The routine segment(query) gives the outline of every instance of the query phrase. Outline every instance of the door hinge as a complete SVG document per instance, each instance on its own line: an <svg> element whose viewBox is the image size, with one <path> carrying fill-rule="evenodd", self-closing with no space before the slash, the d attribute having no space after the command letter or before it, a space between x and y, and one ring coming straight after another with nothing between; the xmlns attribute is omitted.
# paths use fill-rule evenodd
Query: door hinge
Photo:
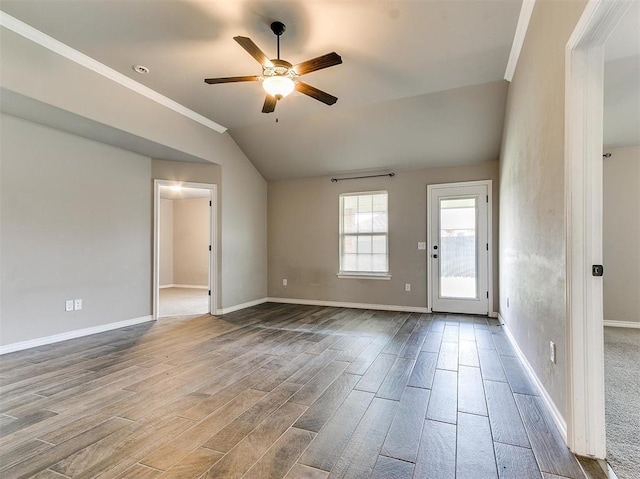
<svg viewBox="0 0 640 479"><path fill-rule="evenodd" d="M489 294L487 290L486 294L487 300L489 298Z"/></svg>
<svg viewBox="0 0 640 479"><path fill-rule="evenodd" d="M486 243L486 250L488 251L489 250L488 243Z"/></svg>
<svg viewBox="0 0 640 479"><path fill-rule="evenodd" d="M210 250L208 251L212 251L212 248L210 244L208 249Z"/></svg>
<svg viewBox="0 0 640 479"><path fill-rule="evenodd" d="M209 201L209 205L211 208L212 204L212 201Z"/></svg>
<svg viewBox="0 0 640 479"><path fill-rule="evenodd" d="M211 296L211 290L208 290L208 296Z"/></svg>
<svg viewBox="0 0 640 479"><path fill-rule="evenodd" d="M487 194L486 197L486 202L488 203L489 198Z"/></svg>

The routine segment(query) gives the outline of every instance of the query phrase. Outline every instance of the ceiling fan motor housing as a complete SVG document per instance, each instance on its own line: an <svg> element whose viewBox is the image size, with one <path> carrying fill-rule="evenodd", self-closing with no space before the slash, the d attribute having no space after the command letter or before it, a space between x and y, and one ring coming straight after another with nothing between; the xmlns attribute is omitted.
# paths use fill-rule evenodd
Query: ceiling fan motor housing
<svg viewBox="0 0 640 479"><path fill-rule="evenodd" d="M279 36L283 34L284 33L286 29L285 25L281 22L277 21L271 23L271 29L274 34Z"/></svg>
<svg viewBox="0 0 640 479"><path fill-rule="evenodd" d="M263 66L263 77L280 76L286 76L293 79L298 76L298 75L292 67L292 64L284 60L276 59L271 59L272 66Z"/></svg>

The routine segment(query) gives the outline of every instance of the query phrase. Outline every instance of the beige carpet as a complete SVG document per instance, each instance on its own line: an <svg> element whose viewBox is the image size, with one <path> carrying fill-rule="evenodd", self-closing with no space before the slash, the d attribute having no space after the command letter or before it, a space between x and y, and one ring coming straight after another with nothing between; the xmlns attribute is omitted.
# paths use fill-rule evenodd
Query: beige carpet
<svg viewBox="0 0 640 479"><path fill-rule="evenodd" d="M204 289L178 288L160 288L159 317L198 315L207 314L209 306L208 301L208 290Z"/></svg>
<svg viewBox="0 0 640 479"><path fill-rule="evenodd" d="M605 396L606 418L607 448L607 460L619 479L640 479L640 329L636 329L605 327Z"/></svg>

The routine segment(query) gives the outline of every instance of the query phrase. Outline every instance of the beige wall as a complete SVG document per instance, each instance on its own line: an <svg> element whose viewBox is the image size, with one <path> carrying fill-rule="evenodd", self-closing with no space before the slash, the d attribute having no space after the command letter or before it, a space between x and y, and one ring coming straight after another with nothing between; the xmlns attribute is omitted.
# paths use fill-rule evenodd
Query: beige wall
<svg viewBox="0 0 640 479"><path fill-rule="evenodd" d="M252 165L248 162L239 164L234 168L223 168L224 188L223 192L222 249L224 255L222 267L222 307L226 308L265 298L267 294L267 183Z"/></svg>
<svg viewBox="0 0 640 479"><path fill-rule="evenodd" d="M162 198L160 201L160 249L159 282L160 286L166 286L174 283L173 265L174 259L173 251L174 247L173 242L173 200Z"/></svg>
<svg viewBox="0 0 640 479"><path fill-rule="evenodd" d="M492 179L494 188L494 238L497 238L497 187L498 163L494 161L471 166L397 171L395 177L347 181L332 183L329 177L270 182L268 186L268 260L268 293L270 297L421 307L427 306L427 251L417 249L417 242L427 240L426 212L427 184ZM389 245L391 281L336 278L338 270L338 239L339 193L387 190L389 194ZM497 296L497 240L493 245L495 277L494 287ZM405 282L412 285L412 292L404 292ZM282 286L282 278L288 279L288 286Z"/></svg>
<svg viewBox="0 0 640 479"><path fill-rule="evenodd" d="M500 313L532 367L561 413L565 414L566 383L565 378L565 273L564 216L564 78L565 46L587 2L538 0L535 5L515 74L509 89L500 164ZM556 364L549 361L549 341L554 341L557 347Z"/></svg>
<svg viewBox="0 0 640 479"><path fill-rule="evenodd" d="M118 131L126 131L133 141L138 138L164 148L219 165L221 169L219 177L224 179L224 187L219 188L219 250L220 286L218 307L227 308L266 297L267 237L266 199L267 191L266 182L233 140L228 133L221 134L89 70L6 29L0 29L2 73L0 85L10 91L77 116L73 121L80 121L84 118ZM166 168L167 172L174 171L177 177L164 179L180 179L181 168ZM210 182L194 173L189 180L196 182ZM47 74L42 76L42 65L47 65ZM187 166L185 171L196 172Z"/></svg>
<svg viewBox="0 0 640 479"><path fill-rule="evenodd" d="M603 205L604 209L603 220L603 256L605 272L603 277L604 293L604 320L640 322L640 150L639 146L622 148L610 148L606 150L612 154L610 158L604 159L603 170Z"/></svg>
<svg viewBox="0 0 640 479"><path fill-rule="evenodd" d="M1 232L0 255L2 262L0 277L0 342L4 345L151 315L151 222L152 200L150 177L152 160L129 152L6 115L1 115L0 186L1 205L0 224ZM83 310L65 313L65 299L83 299Z"/></svg>
<svg viewBox="0 0 640 479"><path fill-rule="evenodd" d="M210 212L209 199L203 198L195 198L193 199L177 199L173 201L173 283L182 285L199 286L209 286L209 248Z"/></svg>

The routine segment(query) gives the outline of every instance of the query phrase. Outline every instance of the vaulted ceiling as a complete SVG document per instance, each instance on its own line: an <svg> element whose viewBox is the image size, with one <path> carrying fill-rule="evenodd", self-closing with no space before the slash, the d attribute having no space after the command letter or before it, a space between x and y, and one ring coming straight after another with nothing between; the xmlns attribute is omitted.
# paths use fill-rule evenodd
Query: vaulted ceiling
<svg viewBox="0 0 640 479"><path fill-rule="evenodd" d="M237 1L219 0L150 1L142 0L2 0L2 10L58 40L224 126L267 180L375 169L455 165L498 159L507 87L503 79L522 0L394 1L387 0ZM264 93L259 83L207 85L202 80L209 77L261 74L260 65L232 39L238 35L251 37L271 58L276 56L276 40L268 25L278 19L288 27L281 39L281 57L294 64L335 50L342 56L343 64L306 75L303 80L340 98L331 108L296 92L279 103L274 114L261 114ZM148 67L151 73L141 76L132 70L137 63Z"/></svg>
<svg viewBox="0 0 640 479"><path fill-rule="evenodd" d="M60 41L228 128L233 138L267 179L292 178L366 169L452 165L492 160L498 157L507 85L503 78L522 0L400 1L355 0L275 1L220 1L4 0L1 9ZM281 57L295 63L333 51L340 53L344 64L305 75L305 81L340 98L337 104L330 107L296 92L280 102L274 114L260 113L265 94L258 83L207 85L202 80L207 77L261 74L260 65L232 39L238 35L251 37L271 58L276 56L276 40L268 25L278 19L288 27L281 39ZM139 63L151 69L148 75L138 75L131 67Z"/></svg>

